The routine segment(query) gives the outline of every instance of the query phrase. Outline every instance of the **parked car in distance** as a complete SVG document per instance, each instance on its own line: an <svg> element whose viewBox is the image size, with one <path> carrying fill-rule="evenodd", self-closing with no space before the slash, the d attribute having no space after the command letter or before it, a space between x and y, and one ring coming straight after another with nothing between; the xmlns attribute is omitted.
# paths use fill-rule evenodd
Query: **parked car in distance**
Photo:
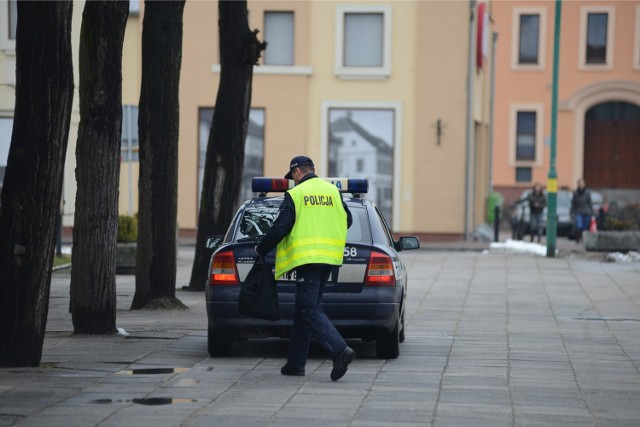
<svg viewBox="0 0 640 427"><path fill-rule="evenodd" d="M352 214L353 222L348 230L343 265L334 269L325 288L322 299L323 309L344 338L359 338L376 343L376 355L381 358L397 358L405 335L405 318L407 286L407 271L398 253L403 250L416 249L421 245L416 237L407 236L395 241L385 219L376 204L362 196L368 189L367 180L343 179L329 179L344 193L352 193L350 197L342 195ZM224 356L230 353L235 340L247 338L289 337L293 322L295 293L295 269L277 280L281 320L271 321L248 317L238 311L238 297L241 287L256 259L255 246L271 226L278 214L283 198L281 194L267 196L267 193L286 191L294 182L284 179L254 178L252 188L260 194L246 202L239 208L225 236L211 236L208 248L216 247L211 258L209 276L205 294L208 319L208 351L213 356ZM266 258L266 264L275 265L275 249Z"/></svg>

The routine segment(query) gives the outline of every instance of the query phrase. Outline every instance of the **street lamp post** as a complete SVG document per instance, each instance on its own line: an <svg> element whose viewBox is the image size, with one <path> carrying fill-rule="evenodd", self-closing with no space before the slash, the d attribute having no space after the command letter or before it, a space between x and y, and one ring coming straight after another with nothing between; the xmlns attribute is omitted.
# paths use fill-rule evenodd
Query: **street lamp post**
<svg viewBox="0 0 640 427"><path fill-rule="evenodd" d="M561 0L556 0L555 5L554 46L553 69L552 97L551 114L551 135L550 158L550 164L547 183L547 195L548 199L546 240L547 246L546 257L555 257L556 253L557 223L557 192L558 186L557 182L556 159L557 129L558 80L559 57L560 41L561 7Z"/></svg>

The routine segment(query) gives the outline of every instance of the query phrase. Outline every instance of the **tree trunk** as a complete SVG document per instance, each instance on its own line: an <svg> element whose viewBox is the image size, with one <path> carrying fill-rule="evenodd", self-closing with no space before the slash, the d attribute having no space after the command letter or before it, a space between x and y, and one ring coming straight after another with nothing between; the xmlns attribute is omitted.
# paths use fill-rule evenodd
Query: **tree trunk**
<svg viewBox="0 0 640 427"><path fill-rule="evenodd" d="M129 1L90 1L85 4L80 39L80 88L80 119L78 139L76 149L76 176L77 186L73 238L73 267L71 274L70 307L75 333L100 334L116 333L116 295L115 268L119 186L121 132L122 120L122 53L125 27L128 15Z"/></svg>
<svg viewBox="0 0 640 427"><path fill-rule="evenodd" d="M219 86L211 129L207 147L194 262L189 286L190 290L203 290L207 280L208 268L211 252L205 248L206 238L212 235L224 234L234 215L241 186L244 157L244 147L247 131L251 100L253 69L266 45L257 40L257 31L251 32L248 25L247 1L219 1L219 24L221 69Z"/></svg>
<svg viewBox="0 0 640 427"><path fill-rule="evenodd" d="M139 309L158 299L168 299L177 306L184 306L175 297L177 244L176 240L177 224L178 143L179 131L179 84L182 54L182 19L185 1L166 1L162 2L146 1L145 6L142 40L142 83L139 107L139 154L140 164L138 230L136 273L136 289L131 309Z"/></svg>
<svg viewBox="0 0 640 427"><path fill-rule="evenodd" d="M72 2L31 2L19 1L18 6L18 21L16 40L16 99L14 124L2 196L2 211L0 215L0 310L0 366L37 366L41 359L48 311L51 271L55 249L56 218L59 212L64 167L73 97L73 77L71 40Z"/></svg>

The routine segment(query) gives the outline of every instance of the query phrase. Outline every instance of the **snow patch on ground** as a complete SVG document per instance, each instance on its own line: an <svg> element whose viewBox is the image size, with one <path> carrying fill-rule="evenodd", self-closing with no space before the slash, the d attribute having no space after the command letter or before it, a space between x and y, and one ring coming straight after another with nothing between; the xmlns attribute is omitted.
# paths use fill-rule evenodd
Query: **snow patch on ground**
<svg viewBox="0 0 640 427"><path fill-rule="evenodd" d="M631 251L625 254L618 252L612 252L607 254L607 261L616 262L640 262L640 252Z"/></svg>
<svg viewBox="0 0 640 427"><path fill-rule="evenodd" d="M546 256L547 250L546 245L531 242L519 241L509 239L505 242L494 242L490 244L490 250L483 251L483 254L487 254L491 251L524 254L533 254L539 256ZM640 252L632 251L625 254L618 252L611 252L606 255L606 260L612 262L640 262ZM559 253L556 249L556 255Z"/></svg>
<svg viewBox="0 0 640 427"><path fill-rule="evenodd" d="M505 242L492 242L490 245L490 250L495 251L526 254L529 253L534 254L540 256L546 256L547 250L546 246L538 243L521 241L509 239Z"/></svg>

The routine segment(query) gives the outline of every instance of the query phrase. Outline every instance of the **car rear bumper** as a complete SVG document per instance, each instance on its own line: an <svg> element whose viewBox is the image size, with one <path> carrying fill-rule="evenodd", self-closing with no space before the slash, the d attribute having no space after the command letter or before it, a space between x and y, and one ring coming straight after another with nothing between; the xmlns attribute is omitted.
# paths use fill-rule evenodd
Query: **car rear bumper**
<svg viewBox="0 0 640 427"><path fill-rule="evenodd" d="M355 338L372 339L382 333L391 332L399 319L401 307L400 303L322 303L323 309L334 325L345 338ZM290 336L294 313L294 302L280 302L280 310L281 318L277 321L269 321L245 316L239 313L237 302L220 302L208 301L206 305L209 325L210 328L219 328L240 337L286 337Z"/></svg>

